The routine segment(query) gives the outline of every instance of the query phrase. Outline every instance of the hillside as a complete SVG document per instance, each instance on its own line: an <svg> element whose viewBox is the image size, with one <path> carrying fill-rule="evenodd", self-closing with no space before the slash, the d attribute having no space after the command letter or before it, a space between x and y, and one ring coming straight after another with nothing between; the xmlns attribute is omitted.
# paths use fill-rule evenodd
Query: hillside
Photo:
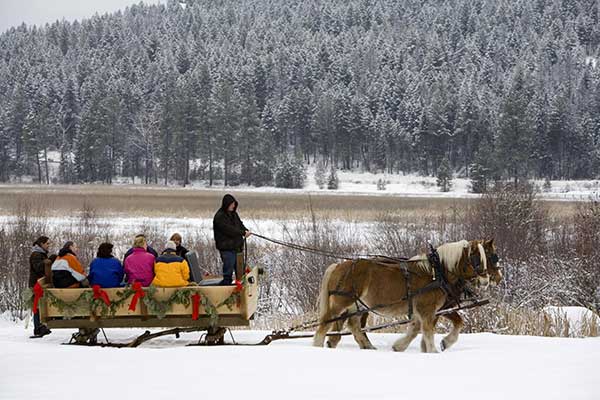
<svg viewBox="0 0 600 400"><path fill-rule="evenodd" d="M275 2L248 0L240 1L172 0L166 5L135 5L125 10L80 21L61 21L41 27L19 26L0 34L0 181L19 181L23 176L49 183L48 151L60 152L58 183L114 182L118 177L138 177L144 183L184 183L197 180L230 184L298 186L298 173L286 182L289 166L323 164L321 168L434 176L446 168L484 183L490 179L596 179L600 164L600 71L597 67L600 38L600 13L596 0L530 1L463 0L455 1L330 1L316 0Z"/></svg>

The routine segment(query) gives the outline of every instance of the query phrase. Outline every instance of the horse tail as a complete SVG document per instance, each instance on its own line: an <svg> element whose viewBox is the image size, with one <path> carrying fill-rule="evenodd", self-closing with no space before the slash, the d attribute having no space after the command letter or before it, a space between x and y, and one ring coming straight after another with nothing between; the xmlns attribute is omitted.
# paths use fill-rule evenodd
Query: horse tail
<svg viewBox="0 0 600 400"><path fill-rule="evenodd" d="M338 265L337 263L332 263L334 264L329 265L325 271L322 281L319 295L318 299L319 317L321 319L325 317L329 309L329 281L333 272Z"/></svg>

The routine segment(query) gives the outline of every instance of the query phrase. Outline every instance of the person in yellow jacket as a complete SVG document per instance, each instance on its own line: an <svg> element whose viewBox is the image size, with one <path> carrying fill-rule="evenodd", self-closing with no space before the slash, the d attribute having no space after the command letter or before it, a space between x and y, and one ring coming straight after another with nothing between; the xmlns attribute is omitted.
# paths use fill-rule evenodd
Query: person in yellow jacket
<svg viewBox="0 0 600 400"><path fill-rule="evenodd" d="M176 244L172 241L168 241L163 252L156 260L154 269L155 275L152 284L159 287L174 287L185 286L189 283L190 273L189 266L186 260L176 254Z"/></svg>

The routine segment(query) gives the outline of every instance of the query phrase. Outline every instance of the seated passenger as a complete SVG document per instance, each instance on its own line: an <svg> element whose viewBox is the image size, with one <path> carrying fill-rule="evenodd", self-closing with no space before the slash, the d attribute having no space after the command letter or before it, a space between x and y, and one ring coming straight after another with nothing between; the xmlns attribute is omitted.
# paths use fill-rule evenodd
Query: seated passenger
<svg viewBox="0 0 600 400"><path fill-rule="evenodd" d="M155 257L147 251L147 244L144 236L140 235L135 238L131 255L125 258L124 263L124 269L127 283L132 284L135 282L139 282L145 287L150 285L154 276L154 269Z"/></svg>
<svg viewBox="0 0 600 400"><path fill-rule="evenodd" d="M161 255L156 259L155 272L155 277L151 284L162 287L174 287L185 286L189 283L190 272L188 264L186 260L176 254L176 244L172 241L168 241L165 249Z"/></svg>
<svg viewBox="0 0 600 400"><path fill-rule="evenodd" d="M150 246L146 244L146 251L152 254L155 258L158 257L158 253ZM123 260L124 263L125 261L125 259L133 253L133 249L135 248L131 247L133 248L128 249L125 254ZM145 239L145 235L143 234L139 234L138 236L137 234L134 240L140 237Z"/></svg>
<svg viewBox="0 0 600 400"><path fill-rule="evenodd" d="M184 258L188 251L185 247L182 246L182 238L180 234L178 233L174 233L169 240L174 242L176 245L176 254L181 257Z"/></svg>
<svg viewBox="0 0 600 400"><path fill-rule="evenodd" d="M103 288L121 287L124 276L124 270L120 261L112 255L113 244L109 243L101 243L98 249L97 256L91 263L88 279L91 285L98 285Z"/></svg>
<svg viewBox="0 0 600 400"><path fill-rule="evenodd" d="M85 275L84 269L77 257L76 253L78 249L77 245L73 241L68 241L63 245L51 267L52 273L52 279L54 287L59 288L73 288L88 287L89 283Z"/></svg>

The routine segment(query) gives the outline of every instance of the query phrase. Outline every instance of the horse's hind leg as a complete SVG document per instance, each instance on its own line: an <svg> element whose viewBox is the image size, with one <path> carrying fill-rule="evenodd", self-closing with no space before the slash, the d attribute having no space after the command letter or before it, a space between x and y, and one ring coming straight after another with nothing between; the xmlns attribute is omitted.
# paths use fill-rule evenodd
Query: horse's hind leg
<svg viewBox="0 0 600 400"><path fill-rule="evenodd" d="M362 316L353 316L348 321L348 326L360 348L363 349L376 349L372 344L368 338L365 332L363 332L361 328L362 324Z"/></svg>
<svg viewBox="0 0 600 400"><path fill-rule="evenodd" d="M328 336L327 341L327 347L332 348L336 348L339 343L341 340L341 336L337 335L333 335L335 336ZM343 330L344 322L344 320L340 320L333 323L333 330L338 332Z"/></svg>
<svg viewBox="0 0 600 400"><path fill-rule="evenodd" d="M313 346L319 347L323 347L325 339L327 333L330 329L332 327L333 323L321 323L318 327L315 333L313 340Z"/></svg>
<svg viewBox="0 0 600 400"><path fill-rule="evenodd" d="M449 314L445 314L444 317L451 321L452 325L453 325L451 330L449 334L443 338L440 344L441 351L444 351L451 347L457 341L459 334L462 329L464 325L463 318L456 312L454 312Z"/></svg>
<svg viewBox="0 0 600 400"><path fill-rule="evenodd" d="M410 323L408 325L406 334L395 342L393 346L393 351L405 351L409 345L414 339L417 335L420 329L420 323L416 318Z"/></svg>
<svg viewBox="0 0 600 400"><path fill-rule="evenodd" d="M341 340L341 336L337 335L328 336L327 342L327 346L331 348L336 348ZM346 320L335 321L334 325L333 330L340 332L343 330ZM365 313L360 316L360 325L361 329L365 327L367 322L368 317L368 313ZM347 310L347 313L351 313L357 310L355 305Z"/></svg>
<svg viewBox="0 0 600 400"><path fill-rule="evenodd" d="M326 321L333 319L341 315L352 303L348 300L344 298L340 298L336 299L330 299L327 310L321 315L320 320L321 321L315 333L313 340L313 346L319 347L323 347L327 333L331 330L335 323ZM343 327L343 320L335 322L340 322Z"/></svg>

